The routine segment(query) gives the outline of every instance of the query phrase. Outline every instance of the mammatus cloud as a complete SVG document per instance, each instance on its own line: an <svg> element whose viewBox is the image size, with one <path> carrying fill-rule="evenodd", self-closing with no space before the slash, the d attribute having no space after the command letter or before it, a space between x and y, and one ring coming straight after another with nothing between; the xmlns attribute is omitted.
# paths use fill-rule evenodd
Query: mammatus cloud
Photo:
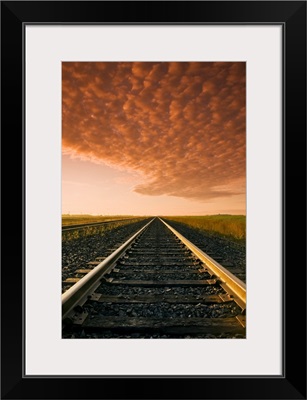
<svg viewBox="0 0 307 400"><path fill-rule="evenodd" d="M203 200L211 199L245 193L245 152L246 148L245 115L245 63L177 62L172 63L128 62L119 63L65 62L62 66L63 77L62 118L62 137L63 151L76 156L139 172L144 178L143 182L134 188L136 192L146 195L166 195Z"/></svg>

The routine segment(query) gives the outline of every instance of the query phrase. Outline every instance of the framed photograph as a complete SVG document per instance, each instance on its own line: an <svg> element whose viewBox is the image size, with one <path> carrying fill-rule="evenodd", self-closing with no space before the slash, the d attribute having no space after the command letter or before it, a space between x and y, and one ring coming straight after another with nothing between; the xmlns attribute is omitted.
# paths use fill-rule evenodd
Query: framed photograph
<svg viewBox="0 0 307 400"><path fill-rule="evenodd" d="M306 187L306 1L103 2L26 2L2 1L1 5L2 107L3 206L2 281L2 361L1 394L3 399L160 399L165 398L240 399L306 399L306 259L305 255ZM22 220L22 242L15 237ZM22 199L22 207L11 205L13 199ZM233 232L221 230L226 219ZM95 240L103 232L104 242ZM16 260L15 247L21 248Z"/></svg>

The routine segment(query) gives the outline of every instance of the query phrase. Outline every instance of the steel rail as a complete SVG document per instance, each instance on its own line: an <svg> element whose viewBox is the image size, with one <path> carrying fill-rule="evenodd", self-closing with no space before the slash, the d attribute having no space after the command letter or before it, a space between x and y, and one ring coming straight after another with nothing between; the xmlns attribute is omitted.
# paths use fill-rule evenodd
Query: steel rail
<svg viewBox="0 0 307 400"><path fill-rule="evenodd" d="M151 224L154 218L150 221L142 228L104 260L63 294L61 298L62 300L62 319L67 318L74 308L78 305L84 304L88 297L100 284L100 280L103 274L109 271L113 265L125 252L139 235Z"/></svg>
<svg viewBox="0 0 307 400"><path fill-rule="evenodd" d="M220 279L223 283L222 287L231 294L237 296L238 300L238 305L244 310L246 307L246 287L245 283L238 278L225 268L196 246L182 235L163 220L164 219L158 218L190 249L203 263L205 263L209 270Z"/></svg>
<svg viewBox="0 0 307 400"><path fill-rule="evenodd" d="M126 218L128 219L111 220L98 222L90 223L83 224L71 225L62 226L62 232L66 232L68 231L75 230L84 229L88 227L93 227L102 225L110 223L128 221L138 219L136 218Z"/></svg>

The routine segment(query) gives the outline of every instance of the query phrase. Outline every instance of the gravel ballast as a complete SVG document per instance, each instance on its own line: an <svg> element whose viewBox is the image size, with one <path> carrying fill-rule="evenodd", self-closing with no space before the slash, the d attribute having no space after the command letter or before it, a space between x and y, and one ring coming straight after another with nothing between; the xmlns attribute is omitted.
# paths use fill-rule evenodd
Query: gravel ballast
<svg viewBox="0 0 307 400"><path fill-rule="evenodd" d="M186 224L169 219L165 219L166 222L202 250L235 275L244 282L246 282L246 246L242 242L242 244L235 241L219 235L203 231L190 227Z"/></svg>
<svg viewBox="0 0 307 400"><path fill-rule="evenodd" d="M62 281L65 281L67 278L76 277L75 270L82 268L89 268L87 263L93 261L97 257L107 257L118 247L126 241L149 221L149 219L144 220L118 227L106 232L103 234L96 234L91 236L87 236L69 240L62 241ZM63 284L63 292L71 286Z"/></svg>

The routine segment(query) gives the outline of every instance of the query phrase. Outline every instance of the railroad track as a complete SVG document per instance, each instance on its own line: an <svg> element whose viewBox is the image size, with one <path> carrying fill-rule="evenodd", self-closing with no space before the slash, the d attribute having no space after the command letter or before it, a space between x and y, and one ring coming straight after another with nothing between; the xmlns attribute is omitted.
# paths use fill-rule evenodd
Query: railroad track
<svg viewBox="0 0 307 400"><path fill-rule="evenodd" d="M124 219L114 219L98 222L88 223L82 224L78 224L62 226L62 232L65 232L79 230L88 228L93 227L97 227L108 224L120 222L127 221L135 219L136 218L128 218Z"/></svg>
<svg viewBox="0 0 307 400"><path fill-rule="evenodd" d="M245 338L245 328L246 290L244 283L181 235L160 218L154 218L108 257L102 260L98 258L92 264L93 269L83 271L85 276L62 295L63 337L112 338L118 337L139 338L209 338L218 337Z"/></svg>

